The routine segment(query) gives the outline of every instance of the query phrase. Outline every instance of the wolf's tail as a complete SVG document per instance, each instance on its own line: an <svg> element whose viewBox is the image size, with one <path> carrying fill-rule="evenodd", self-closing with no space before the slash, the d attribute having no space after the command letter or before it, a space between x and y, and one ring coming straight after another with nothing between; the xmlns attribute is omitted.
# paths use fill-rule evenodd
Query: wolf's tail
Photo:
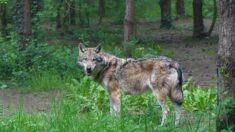
<svg viewBox="0 0 235 132"><path fill-rule="evenodd" d="M171 93L171 97L172 101L178 105L182 105L183 101L183 92L182 88L184 80L184 79L181 67L176 61L173 65L174 69L175 68L177 72L178 82L176 85L176 87L172 89Z"/></svg>
<svg viewBox="0 0 235 132"><path fill-rule="evenodd" d="M181 89L182 92L182 87L184 80L183 74L182 71L181 67L176 61L175 65L175 69L176 69L178 74L178 78L179 84L178 84Z"/></svg>

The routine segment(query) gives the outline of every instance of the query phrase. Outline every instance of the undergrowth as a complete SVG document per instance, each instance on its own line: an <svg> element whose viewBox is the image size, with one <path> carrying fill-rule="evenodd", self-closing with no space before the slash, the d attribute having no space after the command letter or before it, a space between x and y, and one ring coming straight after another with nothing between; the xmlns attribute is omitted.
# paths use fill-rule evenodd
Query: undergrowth
<svg viewBox="0 0 235 132"><path fill-rule="evenodd" d="M122 108L120 116L113 116L109 114L109 100L107 92L99 85L91 81L86 77L79 80L74 79L69 83L66 84L66 92L65 96L58 100L54 100L52 104L52 109L49 113L44 112L26 113L21 109L13 115L7 116L1 116L0 130L3 131L69 131L94 131L92 130L101 131L215 131L215 108L208 104L214 103L215 97L213 93L207 91L214 91L213 87L206 90L201 88L198 91L206 94L198 96L204 97L200 99L197 99L197 92L193 91L190 94L195 94L195 98L191 98L186 93L184 102L185 102L183 115L179 126L174 126L174 114L172 106L170 106L171 111L164 126L160 127L161 112L161 108L156 102L152 94L153 93L147 93L137 96L132 96L122 95ZM202 104L200 105L187 105L189 101L195 104ZM186 83L185 87L189 87L183 92L187 92L188 88L192 88ZM207 96L211 96L212 98L207 99ZM203 103L207 101L207 104Z"/></svg>

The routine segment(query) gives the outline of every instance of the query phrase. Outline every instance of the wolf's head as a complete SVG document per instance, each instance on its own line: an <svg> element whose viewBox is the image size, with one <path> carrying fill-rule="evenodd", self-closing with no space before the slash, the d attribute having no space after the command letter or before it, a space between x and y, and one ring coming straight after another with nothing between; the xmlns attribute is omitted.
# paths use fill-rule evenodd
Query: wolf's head
<svg viewBox="0 0 235 132"><path fill-rule="evenodd" d="M79 51L78 64L82 66L83 67L86 74L87 75L89 76L97 74L100 70L106 66L106 63L104 59L105 59L103 55L102 57L101 50L101 45L96 46L98 47L92 48L85 48L83 44L79 44Z"/></svg>

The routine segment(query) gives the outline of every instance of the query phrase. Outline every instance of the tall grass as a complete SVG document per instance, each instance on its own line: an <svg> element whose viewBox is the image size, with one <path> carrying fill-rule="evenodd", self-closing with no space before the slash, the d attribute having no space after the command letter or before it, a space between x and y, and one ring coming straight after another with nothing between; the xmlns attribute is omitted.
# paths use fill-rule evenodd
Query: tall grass
<svg viewBox="0 0 235 132"><path fill-rule="evenodd" d="M45 71L41 72L37 72L32 75L28 82L29 88L30 90L34 90L43 91L57 89L62 89L66 87L66 83L68 83L70 82L72 78L70 76L66 75L62 77L57 73L52 71Z"/></svg>

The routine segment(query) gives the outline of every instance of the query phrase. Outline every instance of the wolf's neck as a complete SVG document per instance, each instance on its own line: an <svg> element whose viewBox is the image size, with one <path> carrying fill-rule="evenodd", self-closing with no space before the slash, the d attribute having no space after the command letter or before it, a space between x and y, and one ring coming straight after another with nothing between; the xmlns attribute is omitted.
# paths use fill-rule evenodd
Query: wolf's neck
<svg viewBox="0 0 235 132"><path fill-rule="evenodd" d="M99 53L101 54L105 57L105 61L109 63L113 63L112 62L114 59L118 61L122 61L123 60L124 62L124 59L117 57L108 53L103 52Z"/></svg>

